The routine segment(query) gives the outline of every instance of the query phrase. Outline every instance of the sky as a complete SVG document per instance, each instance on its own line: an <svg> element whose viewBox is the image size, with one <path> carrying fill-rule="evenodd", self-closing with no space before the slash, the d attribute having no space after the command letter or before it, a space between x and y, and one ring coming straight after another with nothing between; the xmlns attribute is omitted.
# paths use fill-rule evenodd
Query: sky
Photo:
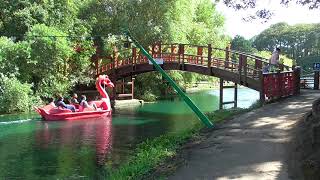
<svg viewBox="0 0 320 180"><path fill-rule="evenodd" d="M320 9L314 10L310 10L306 7L297 5L293 3L287 8L281 5L280 4L280 0L257 0L257 7L261 9L261 8L265 8L271 10L274 14L272 18L267 23L262 23L262 20L254 20L251 22L246 22L241 19L249 14L253 14L257 11L255 10L239 11L235 11L234 9L226 7L221 0L218 4L216 8L225 16L225 29L226 33L232 37L236 35L240 35L248 39L258 34L269 27L271 25L280 22L286 22L291 25L295 24L304 23L320 23Z"/></svg>

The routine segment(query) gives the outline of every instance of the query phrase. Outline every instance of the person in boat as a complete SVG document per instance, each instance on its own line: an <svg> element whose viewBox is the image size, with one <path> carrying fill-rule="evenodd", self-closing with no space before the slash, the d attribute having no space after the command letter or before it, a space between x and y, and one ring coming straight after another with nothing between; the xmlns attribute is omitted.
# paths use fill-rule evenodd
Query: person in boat
<svg viewBox="0 0 320 180"><path fill-rule="evenodd" d="M58 99L56 103L56 106L59 107L65 108L71 110L73 112L75 112L75 106L67 104L65 104L63 100L65 99L60 95L59 94Z"/></svg>
<svg viewBox="0 0 320 180"><path fill-rule="evenodd" d="M74 104L79 104L78 97L79 96L75 93L74 93L71 99L71 103Z"/></svg>
<svg viewBox="0 0 320 180"><path fill-rule="evenodd" d="M80 102L80 108L78 109L82 109L79 111L83 111L85 108L89 108L92 109L97 110L97 107L95 103L90 104L88 103L85 95L81 95Z"/></svg>
<svg viewBox="0 0 320 180"><path fill-rule="evenodd" d="M52 107L56 107L56 105L54 101L54 98L50 97L52 98L49 98L49 105L54 106Z"/></svg>

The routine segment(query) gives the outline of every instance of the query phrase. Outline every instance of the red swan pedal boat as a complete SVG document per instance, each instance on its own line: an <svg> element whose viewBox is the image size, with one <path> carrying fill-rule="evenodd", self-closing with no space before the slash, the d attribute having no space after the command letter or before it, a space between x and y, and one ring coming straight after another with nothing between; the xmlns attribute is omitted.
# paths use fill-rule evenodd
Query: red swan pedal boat
<svg viewBox="0 0 320 180"><path fill-rule="evenodd" d="M102 86L113 87L114 87L114 85L108 77L107 75L100 75L97 79L96 83L96 87L102 97L101 100L88 102L91 103L95 103L97 107L97 110L90 108L85 108L82 110L76 109L76 112L72 112L71 110L62 108L61 107L57 107L52 103L50 103L50 104L40 108L36 108L36 111L41 115L44 120L52 121L59 120L75 120L93 118L107 116L111 115L112 111L110 100L110 99L104 87Z"/></svg>

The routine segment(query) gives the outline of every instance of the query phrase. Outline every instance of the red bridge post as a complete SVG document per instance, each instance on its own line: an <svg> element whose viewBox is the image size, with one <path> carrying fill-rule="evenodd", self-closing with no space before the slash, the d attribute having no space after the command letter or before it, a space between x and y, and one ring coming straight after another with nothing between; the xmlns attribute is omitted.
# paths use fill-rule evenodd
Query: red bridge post
<svg viewBox="0 0 320 180"><path fill-rule="evenodd" d="M111 70L112 81L114 82L114 86L112 92L113 101L114 100L116 100L116 95L117 87L116 83L117 79L116 70L116 66L117 62L116 64L118 54L117 49L115 46L113 49L113 56L111 57L112 65L112 72ZM118 65L117 66L118 68Z"/></svg>
<svg viewBox="0 0 320 180"><path fill-rule="evenodd" d="M136 56L137 58L136 53L136 48L132 48L132 52L133 64L134 66L136 63Z"/></svg>
<svg viewBox="0 0 320 180"><path fill-rule="evenodd" d="M244 74L244 85L247 86L247 78L248 74L247 63L247 56L243 55L242 57L243 65L242 63Z"/></svg>
<svg viewBox="0 0 320 180"><path fill-rule="evenodd" d="M243 55L241 54L239 54L239 62L238 67L239 77L239 81L241 85L244 83L240 82L243 80L241 80L242 78L242 74L243 60Z"/></svg>
<svg viewBox="0 0 320 180"><path fill-rule="evenodd" d="M229 43L227 47L226 46L225 55L225 68L228 68L229 66L230 52L231 45Z"/></svg>
<svg viewBox="0 0 320 180"><path fill-rule="evenodd" d="M179 44L179 51L178 49L179 57L179 63L181 64L182 62L182 69L180 70L184 70L184 44Z"/></svg>
<svg viewBox="0 0 320 180"><path fill-rule="evenodd" d="M277 98L281 98L283 95L282 86L284 82L283 79L283 73L280 73L281 70L278 70L276 74L277 78L277 86L278 88L276 94Z"/></svg>
<svg viewBox="0 0 320 180"><path fill-rule="evenodd" d="M254 74L255 77L257 74L259 75L260 74L256 71L257 69L258 71L259 72L260 69L261 71L262 69L262 63L261 59L255 59L255 67L256 70L255 69Z"/></svg>
<svg viewBox="0 0 320 180"><path fill-rule="evenodd" d="M300 93L300 67L297 67L293 68L293 76L294 90L293 95L301 94Z"/></svg>
<svg viewBox="0 0 320 180"><path fill-rule="evenodd" d="M208 44L208 68L212 67L211 66L212 54L212 45L210 44Z"/></svg>
<svg viewBox="0 0 320 180"><path fill-rule="evenodd" d="M201 47L197 47L197 53L196 60L196 64L199 64L199 59L200 57L200 62L202 66L203 64L203 48Z"/></svg>
<svg viewBox="0 0 320 180"><path fill-rule="evenodd" d="M135 78L132 77L131 79L132 79L131 94L132 92L132 99L134 99L134 84Z"/></svg>
<svg viewBox="0 0 320 180"><path fill-rule="evenodd" d="M262 71L259 71L260 88L260 101L263 105L265 102L265 89L264 84L265 86L264 81L264 76Z"/></svg>
<svg viewBox="0 0 320 180"><path fill-rule="evenodd" d="M319 90L319 71L315 71L314 74L314 90Z"/></svg>

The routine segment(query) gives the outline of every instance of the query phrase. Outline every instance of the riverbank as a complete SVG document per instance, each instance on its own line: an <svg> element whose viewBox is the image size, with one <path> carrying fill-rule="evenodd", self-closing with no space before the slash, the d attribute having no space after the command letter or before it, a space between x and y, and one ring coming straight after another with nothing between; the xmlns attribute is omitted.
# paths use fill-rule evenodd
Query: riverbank
<svg viewBox="0 0 320 180"><path fill-rule="evenodd" d="M144 101L143 100L135 99L131 99L127 100L116 100L112 102L112 104L113 108L117 109L132 108L143 105L144 103Z"/></svg>
<svg viewBox="0 0 320 180"><path fill-rule="evenodd" d="M219 89L219 86L215 85L216 84L202 83L195 83L197 84L193 84L193 85L186 88L185 89L186 93L193 93L203 90L211 90L209 89L214 90Z"/></svg>
<svg viewBox="0 0 320 180"><path fill-rule="evenodd" d="M168 134L146 141L139 145L134 154L128 161L119 167L115 169L111 169L110 177L108 179L151 179L155 177L162 176L170 172L170 166L174 167L177 165L171 162L178 163L177 158L178 160L187 142L192 141L203 133L209 131L202 124L196 123L193 127L181 132L172 134ZM258 106L256 105L251 108L245 109L233 109L229 110L217 111L207 114L210 120L217 124L231 118L236 115L249 111Z"/></svg>

